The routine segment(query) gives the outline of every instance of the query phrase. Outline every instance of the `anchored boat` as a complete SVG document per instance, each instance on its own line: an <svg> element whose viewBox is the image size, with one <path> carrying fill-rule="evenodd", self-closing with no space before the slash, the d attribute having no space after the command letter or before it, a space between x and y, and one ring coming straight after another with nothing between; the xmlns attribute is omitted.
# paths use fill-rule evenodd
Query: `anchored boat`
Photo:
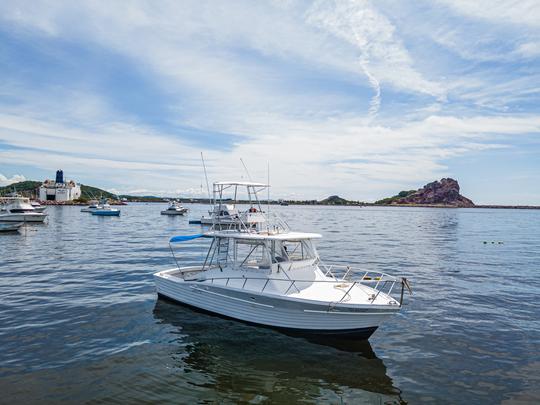
<svg viewBox="0 0 540 405"><path fill-rule="evenodd" d="M45 206L41 205L39 201L33 200L35 201L30 201L31 206L34 208L35 212L42 213L46 210L47 206Z"/></svg>
<svg viewBox="0 0 540 405"><path fill-rule="evenodd" d="M106 202L106 200L102 200L96 209L92 211L90 211L92 215L101 216L119 216L120 214L120 210L115 208L112 208L109 203Z"/></svg>
<svg viewBox="0 0 540 405"><path fill-rule="evenodd" d="M166 210L162 210L161 213L163 215L184 215L188 210L188 209L182 206L178 201L175 200L170 202L168 207Z"/></svg>
<svg viewBox="0 0 540 405"><path fill-rule="evenodd" d="M241 225L255 227L259 224L264 223L266 219L258 201L256 194L267 188L267 185L261 183L251 182L234 181L232 182L217 182L213 184L213 198L214 204L211 210L208 211L209 216L202 216L200 221L190 221L191 224L195 224L209 225L215 228L228 229L233 229ZM239 192L245 188L247 195L249 207L242 211L237 208ZM224 198L228 191L232 198Z"/></svg>
<svg viewBox="0 0 540 405"><path fill-rule="evenodd" d="M18 197L10 197L3 199L3 207L0 213L0 222L43 222L47 216L47 214L41 212L37 212L31 204L28 198L16 196Z"/></svg>
<svg viewBox="0 0 540 405"><path fill-rule="evenodd" d="M199 238L206 238L211 242L204 262L195 266L182 266L175 256L178 267L153 274L158 294L181 303L216 314L259 325L310 334L330 334L364 338L368 338L381 323L400 311L403 301L403 290L408 287L407 281L382 273L358 270L346 265L327 265L321 261L314 242L322 236L318 234L291 231L286 223L278 217L265 213L265 220L254 224L244 222L239 217L239 223L233 228L212 227L208 232L195 235L177 236L170 239L171 252L176 244ZM255 193L254 198L261 214L262 209ZM400 298L393 298L392 293L398 293Z"/></svg>
<svg viewBox="0 0 540 405"><path fill-rule="evenodd" d="M84 212L88 212L90 213L100 208L97 200L91 200L89 203L88 207L84 207L79 211Z"/></svg>

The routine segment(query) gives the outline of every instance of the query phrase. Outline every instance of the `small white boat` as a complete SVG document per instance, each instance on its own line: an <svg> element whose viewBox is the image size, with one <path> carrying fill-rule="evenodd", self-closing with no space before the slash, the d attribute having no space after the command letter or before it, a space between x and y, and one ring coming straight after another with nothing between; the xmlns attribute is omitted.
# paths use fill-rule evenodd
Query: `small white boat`
<svg viewBox="0 0 540 405"><path fill-rule="evenodd" d="M216 221L224 225L230 225L238 222L239 217L239 213L237 209L234 204L223 204L214 206L213 210L208 211L209 216L202 216L200 222L201 224L206 225L213 225Z"/></svg>
<svg viewBox="0 0 540 405"><path fill-rule="evenodd" d="M95 200L91 200L88 207L85 207L81 209L81 212L88 212L90 213L98 209L99 207L99 205L97 201Z"/></svg>
<svg viewBox="0 0 540 405"><path fill-rule="evenodd" d="M0 232L14 232L18 230L23 224L23 222L18 222L20 223L0 223Z"/></svg>
<svg viewBox="0 0 540 405"><path fill-rule="evenodd" d="M177 201L171 201L169 204L168 208L166 210L162 210L161 213L163 215L184 215L188 210L188 209L184 207Z"/></svg>
<svg viewBox="0 0 540 405"><path fill-rule="evenodd" d="M253 324L309 334L326 334L350 337L367 338L386 320L401 310L404 288L408 288L408 282L383 273L356 270L349 266L323 264L318 254L314 242L322 236L314 233L293 232L279 217L266 214L267 220L254 226L242 222L232 230L215 227L203 234L172 237L170 241L171 245L202 237L210 239L211 243L205 259L200 265L181 267L176 257L177 267L155 273L154 278L158 294L183 304L224 316ZM400 299L396 299L392 295L395 285L401 285ZM262 212L255 193L255 203Z"/></svg>
<svg viewBox="0 0 540 405"><path fill-rule="evenodd" d="M38 201L32 200L34 201L30 201L30 203L36 212L41 213L43 213L46 209L47 207L40 204L40 202Z"/></svg>
<svg viewBox="0 0 540 405"><path fill-rule="evenodd" d="M31 205L28 198L22 197L12 197L5 201L3 210L0 213L0 222L43 222L47 216L47 214L38 212Z"/></svg>

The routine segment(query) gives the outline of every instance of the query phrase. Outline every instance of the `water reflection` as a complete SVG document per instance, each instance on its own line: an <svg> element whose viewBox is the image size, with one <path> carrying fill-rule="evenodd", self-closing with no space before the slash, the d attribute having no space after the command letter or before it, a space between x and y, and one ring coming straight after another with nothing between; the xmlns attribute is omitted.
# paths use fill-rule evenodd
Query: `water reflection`
<svg viewBox="0 0 540 405"><path fill-rule="evenodd" d="M158 323L173 326L171 330L178 348L172 354L175 365L189 375L193 373L194 384L211 388L229 398L236 398L242 401L272 401L290 403L301 401L344 403L363 401L382 403L403 403L399 390L394 386L391 378L387 375L384 363L377 357L368 341L345 341L338 339L293 337L274 330L256 327L198 312L159 298L154 309L154 316Z"/></svg>

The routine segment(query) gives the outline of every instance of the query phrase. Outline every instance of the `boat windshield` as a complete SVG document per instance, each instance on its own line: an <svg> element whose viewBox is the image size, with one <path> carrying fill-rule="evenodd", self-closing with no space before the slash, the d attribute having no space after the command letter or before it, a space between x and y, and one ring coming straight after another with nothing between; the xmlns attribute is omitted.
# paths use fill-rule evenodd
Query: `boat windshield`
<svg viewBox="0 0 540 405"><path fill-rule="evenodd" d="M261 240L228 238L216 238L213 242L205 262L205 266L217 265L221 267L228 266L235 268L267 269L271 268L272 264L284 262L291 262L316 259L318 255L312 240L308 239L296 240L271 240L265 239Z"/></svg>
<svg viewBox="0 0 540 405"><path fill-rule="evenodd" d="M272 241L272 251L271 256L274 263L306 260L311 259L315 259L317 256L316 250L311 240L289 241L286 240L282 241Z"/></svg>
<svg viewBox="0 0 540 405"><path fill-rule="evenodd" d="M235 240L234 261L237 267L252 267L264 269L268 269L270 266L270 258L266 243L263 241L241 240Z"/></svg>

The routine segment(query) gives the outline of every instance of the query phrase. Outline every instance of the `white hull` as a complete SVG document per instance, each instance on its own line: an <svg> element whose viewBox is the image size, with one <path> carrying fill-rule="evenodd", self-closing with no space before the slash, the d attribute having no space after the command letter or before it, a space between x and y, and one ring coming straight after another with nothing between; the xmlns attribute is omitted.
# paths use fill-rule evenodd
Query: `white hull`
<svg viewBox="0 0 540 405"><path fill-rule="evenodd" d="M43 222L48 215L41 213L9 213L5 214L0 214L0 222Z"/></svg>
<svg viewBox="0 0 540 405"><path fill-rule="evenodd" d="M89 213L93 212L97 210L97 208L83 208L79 211L84 212L89 212Z"/></svg>
<svg viewBox="0 0 540 405"><path fill-rule="evenodd" d="M160 212L162 213L160 214L165 215L184 215L187 211L188 210L178 211L169 210L165 210Z"/></svg>
<svg viewBox="0 0 540 405"><path fill-rule="evenodd" d="M309 333L348 334L355 334L368 338L382 322L399 311L399 307L393 308L381 308L376 305L334 305L330 311L328 302L297 299L270 294L262 294L252 291L198 282L182 281L176 278L168 278L165 272L153 274L158 294L182 303L210 312L242 321L260 325Z"/></svg>

